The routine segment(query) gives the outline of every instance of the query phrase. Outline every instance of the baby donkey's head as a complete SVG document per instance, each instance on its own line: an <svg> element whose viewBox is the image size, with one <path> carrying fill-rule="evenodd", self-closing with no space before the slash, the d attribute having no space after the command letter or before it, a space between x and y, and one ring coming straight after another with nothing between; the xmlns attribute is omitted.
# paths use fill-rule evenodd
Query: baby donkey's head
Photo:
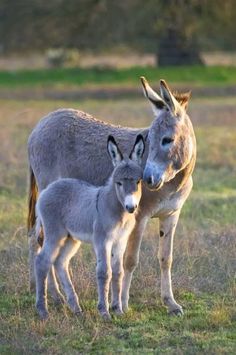
<svg viewBox="0 0 236 355"><path fill-rule="evenodd" d="M113 165L115 168L112 175L112 183L114 184L118 200L126 211L133 213L137 208L139 204L141 197L141 180L143 175L143 171L141 167L141 163L143 154L145 149L144 138L139 134L136 138L136 140L132 150L129 156L123 156L113 136L109 135L107 143L107 149L112 161Z"/></svg>

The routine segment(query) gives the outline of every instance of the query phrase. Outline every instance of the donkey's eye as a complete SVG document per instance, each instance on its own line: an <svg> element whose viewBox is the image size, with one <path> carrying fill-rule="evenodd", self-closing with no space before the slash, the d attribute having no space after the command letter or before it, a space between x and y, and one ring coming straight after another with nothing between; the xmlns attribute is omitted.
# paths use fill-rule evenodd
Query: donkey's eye
<svg viewBox="0 0 236 355"><path fill-rule="evenodd" d="M175 140L173 138L169 137L164 137L162 140L162 145L164 146L169 144L173 142Z"/></svg>
<svg viewBox="0 0 236 355"><path fill-rule="evenodd" d="M141 180L137 180L139 181L136 181L137 186L139 184Z"/></svg>
<svg viewBox="0 0 236 355"><path fill-rule="evenodd" d="M122 183L120 182L115 183L119 186L122 186Z"/></svg>

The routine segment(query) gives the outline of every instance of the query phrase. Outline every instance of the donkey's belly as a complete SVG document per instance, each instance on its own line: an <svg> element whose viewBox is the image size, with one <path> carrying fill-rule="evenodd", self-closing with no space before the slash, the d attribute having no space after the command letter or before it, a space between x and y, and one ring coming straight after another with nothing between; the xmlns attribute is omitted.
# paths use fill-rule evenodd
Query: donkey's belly
<svg viewBox="0 0 236 355"><path fill-rule="evenodd" d="M86 243L92 243L92 234L83 232L76 232L72 230L67 229L69 233L74 239L79 240Z"/></svg>

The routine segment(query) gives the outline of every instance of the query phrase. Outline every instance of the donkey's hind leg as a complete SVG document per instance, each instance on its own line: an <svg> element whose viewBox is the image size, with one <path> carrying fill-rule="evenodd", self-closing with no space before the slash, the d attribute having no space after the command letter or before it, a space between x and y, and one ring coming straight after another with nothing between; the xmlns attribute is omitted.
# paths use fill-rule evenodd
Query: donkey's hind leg
<svg viewBox="0 0 236 355"><path fill-rule="evenodd" d="M82 312L81 308L79 304L78 297L76 293L73 285L71 279L69 271L69 263L72 257L75 255L79 248L81 243L75 240L71 237L67 237L66 241L54 263L56 271L58 277L62 287L66 295L68 304L73 313L77 314L81 314Z"/></svg>
<svg viewBox="0 0 236 355"><path fill-rule="evenodd" d="M37 240L36 234L35 231L35 227L34 227L29 231L28 235L29 255L29 288L31 292L35 292L36 287L35 272L35 260L36 256L41 248Z"/></svg>
<svg viewBox="0 0 236 355"><path fill-rule="evenodd" d="M59 305L65 303L64 297L63 296L60 291L58 283L56 278L55 271L53 266L52 265L49 271L47 279L47 283L48 291L54 301L56 305ZM44 237L44 233L42 228L40 228L37 238L38 243L40 246L41 248L43 245Z"/></svg>
<svg viewBox="0 0 236 355"><path fill-rule="evenodd" d="M53 238L49 239L51 240L46 240L40 253L36 256L35 263L36 288L36 307L38 312L41 319L45 319L48 317L47 302L47 277L48 273L60 250L60 241Z"/></svg>
<svg viewBox="0 0 236 355"><path fill-rule="evenodd" d="M49 271L48 276L47 282L48 288L49 293L53 300L55 304L56 305L60 305L65 303L65 301L64 297L59 288L58 282L55 273L55 269L53 265L52 265Z"/></svg>

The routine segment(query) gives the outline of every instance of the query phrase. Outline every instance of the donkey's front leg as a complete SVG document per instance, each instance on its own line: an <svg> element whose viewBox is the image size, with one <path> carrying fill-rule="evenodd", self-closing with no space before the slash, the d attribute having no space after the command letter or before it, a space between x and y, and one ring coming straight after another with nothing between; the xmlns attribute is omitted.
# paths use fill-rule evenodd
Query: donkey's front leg
<svg viewBox="0 0 236 355"><path fill-rule="evenodd" d="M107 243L103 243L100 245L95 245L95 250L97 262L96 272L98 291L98 309L102 317L107 320L111 319L109 312L109 303L108 298L109 292L109 288L112 275L111 262L111 245Z"/></svg>
<svg viewBox="0 0 236 355"><path fill-rule="evenodd" d="M127 240L121 240L114 245L112 249L111 261L112 267L112 300L111 307L114 312L118 315L124 314L123 313L122 306L122 302L121 298L122 294L122 283L124 275L123 260L125 250L127 242Z"/></svg>
<svg viewBox="0 0 236 355"><path fill-rule="evenodd" d="M161 271L161 296L163 303L167 306L169 314L178 315L182 315L183 313L182 307L178 304L176 302L174 298L172 290L171 277L172 254L173 252L173 240L176 227L179 217L180 210L176 212L176 213L172 215L165 218L160 219L159 255L158 254Z"/></svg>
<svg viewBox="0 0 236 355"><path fill-rule="evenodd" d="M137 217L136 224L133 231L129 237L127 246L124 257L124 274L122 290L122 308L124 312L128 311L129 293L133 273L138 264L139 258L139 254L143 233L145 229L147 221L147 218L141 219Z"/></svg>

